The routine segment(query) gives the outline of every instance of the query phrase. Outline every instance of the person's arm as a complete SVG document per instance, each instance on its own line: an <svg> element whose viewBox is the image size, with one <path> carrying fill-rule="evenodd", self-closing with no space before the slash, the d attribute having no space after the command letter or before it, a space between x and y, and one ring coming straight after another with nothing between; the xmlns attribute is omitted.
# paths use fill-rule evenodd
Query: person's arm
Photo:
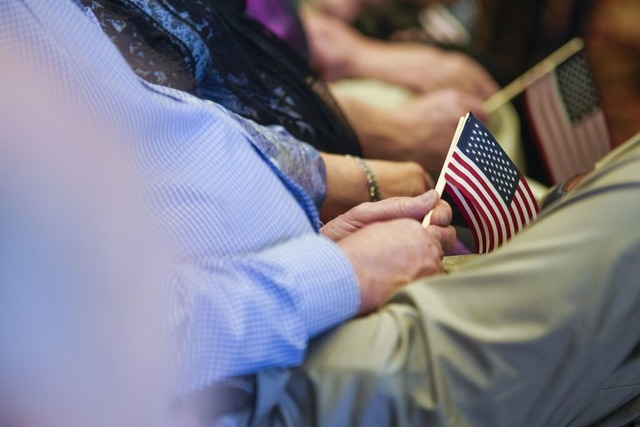
<svg viewBox="0 0 640 427"><path fill-rule="evenodd" d="M439 199L436 192L432 190L422 195L411 198L395 198L373 203L365 203L354 208L327 224L321 229L321 233L335 241L345 253L353 266L361 288L361 300L360 313L366 313L380 306L399 288L414 278L429 276L442 272L443 249L451 246L455 240L455 230L450 225L452 214L450 206ZM433 209L434 224L424 229L421 224L426 213Z"/></svg>
<svg viewBox="0 0 640 427"><path fill-rule="evenodd" d="M437 237L441 245L445 248L451 247L456 238L455 229L451 226L452 214L451 208L447 202L439 198L437 192L432 190L415 197L394 198L374 203L364 203L348 211L325 225L320 229L320 233L334 241L339 241L368 225L399 218L407 218L422 222L427 212L432 211L431 225L426 229L432 234Z"/></svg>
<svg viewBox="0 0 640 427"><path fill-rule="evenodd" d="M430 229L423 229L419 220L428 210L436 206L437 198L432 190L426 195L410 199L398 198L362 205L355 212L324 226L335 230L324 237L309 233L254 253L227 257L202 257L182 263L175 276L172 306L176 308L172 317L172 326L177 344L182 350L181 366L189 382L183 387L185 392L193 391L220 380L268 368L294 366L301 362L309 340L325 330L354 316L375 310L399 287L416 278L441 272L442 247L439 238L444 242L450 238ZM436 207L444 230L450 214L447 204ZM352 228L348 230L339 224L347 222Z"/></svg>
<svg viewBox="0 0 640 427"><path fill-rule="evenodd" d="M482 121L486 120L487 116L483 109L481 100L471 95L451 89L444 89L418 97L391 109L383 109L369 105L351 96L336 93L336 99L353 127L360 140L365 157L400 161L409 160L419 163L427 172L437 173L441 168L447 153L460 117L471 111Z"/></svg>
<svg viewBox="0 0 640 427"><path fill-rule="evenodd" d="M309 41L313 65L324 78L330 81L346 78L373 78L403 86L417 93L422 93L445 87L451 87L482 98L487 98L498 89L497 83L481 65L466 55L447 51L423 44L380 41L364 36L343 22L311 7L301 7L300 13Z"/></svg>
<svg viewBox="0 0 640 427"><path fill-rule="evenodd" d="M294 366L300 363L305 353L308 340L323 331L357 314L360 306L360 291L353 268L341 250L328 239L311 233L254 254L224 258L207 257L183 263L176 271L171 301L174 312L171 323L174 339L181 350L180 366L188 383L184 385L184 392L193 391L217 381L267 368Z"/></svg>
<svg viewBox="0 0 640 427"><path fill-rule="evenodd" d="M448 274L422 280L403 288L378 313L346 324L315 341L302 369L287 372L287 379L259 375L258 382L274 394L283 393L277 402L255 418L266 425L273 414L285 413L291 425L363 423L378 419L389 425L480 425L503 426L534 425L620 425L638 416L639 365L640 286L637 279L640 274L640 228L635 225L640 212L639 149L633 155L586 178L580 186L497 251L468 259Z"/></svg>
<svg viewBox="0 0 640 427"><path fill-rule="evenodd" d="M375 4L384 3L384 1L378 0L314 0L310 3L316 7L331 16L346 22L353 22L357 17L365 6Z"/></svg>
<svg viewBox="0 0 640 427"><path fill-rule="evenodd" d="M324 153L320 153L326 165L327 195L322 206L320 215L321 219L326 222L362 203L371 201L370 190L370 184L362 167L358 165L355 159L346 156ZM366 163L373 175L378 189L378 195L380 199L401 196L409 197L418 195L433 187L433 181L419 164L412 162L401 162L365 159Z"/></svg>
<svg viewBox="0 0 640 427"><path fill-rule="evenodd" d="M371 200L371 185L362 166L358 164L356 159L348 156L319 152L310 145L295 138L287 131L280 126L264 126L234 114L230 115L246 129L253 140L268 157L274 159L279 169L305 190L319 208L321 220L327 222L357 205ZM418 195L433 187L433 180L418 163L407 161L403 162L367 159L365 163L373 175L379 199L401 196L409 197Z"/></svg>

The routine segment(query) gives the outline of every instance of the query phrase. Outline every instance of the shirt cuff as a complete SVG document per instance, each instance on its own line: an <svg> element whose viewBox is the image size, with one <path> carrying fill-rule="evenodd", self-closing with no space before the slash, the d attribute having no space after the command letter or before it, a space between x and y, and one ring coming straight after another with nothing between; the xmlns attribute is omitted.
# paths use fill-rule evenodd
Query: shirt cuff
<svg viewBox="0 0 640 427"><path fill-rule="evenodd" d="M283 246L270 249L267 256L276 259L286 259L289 266L289 273L294 275L294 280L299 284L296 288L298 304L300 315L304 322L309 338L313 337L336 325L356 315L360 306L360 292L354 269L340 248L332 240L317 234L308 234L299 237Z"/></svg>

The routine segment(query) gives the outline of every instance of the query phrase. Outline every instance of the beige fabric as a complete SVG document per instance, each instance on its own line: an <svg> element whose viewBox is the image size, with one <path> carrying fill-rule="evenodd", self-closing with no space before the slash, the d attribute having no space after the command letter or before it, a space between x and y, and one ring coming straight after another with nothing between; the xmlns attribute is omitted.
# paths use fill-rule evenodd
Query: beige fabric
<svg viewBox="0 0 640 427"><path fill-rule="evenodd" d="M600 169L565 199L498 251L459 263L449 275L419 281L403 289L378 313L351 321L313 342L304 366L296 369L265 372L257 375L257 401L251 417L253 425L330 426L543 426L590 425L602 420L603 425L620 425L640 412L640 373L640 226L640 137L635 140L625 155L600 164Z"/></svg>

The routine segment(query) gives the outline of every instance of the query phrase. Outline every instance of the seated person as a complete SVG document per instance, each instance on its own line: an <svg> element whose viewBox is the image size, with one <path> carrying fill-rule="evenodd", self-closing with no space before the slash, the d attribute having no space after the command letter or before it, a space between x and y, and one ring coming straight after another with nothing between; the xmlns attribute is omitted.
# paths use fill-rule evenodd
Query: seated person
<svg viewBox="0 0 640 427"><path fill-rule="evenodd" d="M83 0L95 13L103 28L111 37L137 72L147 80L188 91L200 97L212 100L241 115L264 125L279 124L297 138L325 152L358 155L371 159L418 162L428 173L437 173L442 165L459 118L472 109L480 119L486 119L479 97L450 89L419 98L390 112L381 110L354 100L341 101L338 107L324 81L311 69L305 59L255 21L246 18L242 1L200 3L196 0L164 2L153 8L144 8L142 0ZM158 72L158 64L168 62L167 72ZM412 182L416 182L419 174L412 174Z"/></svg>
<svg viewBox="0 0 640 427"><path fill-rule="evenodd" d="M481 102L497 90L497 86L486 70L467 56L416 43L392 43L375 40L364 36L340 21L307 4L299 8L299 12L286 0L271 0L267 1L249 0L246 4L246 13L284 40L301 55L308 59L324 80L330 82L347 78L375 79L401 86L416 93L417 97L393 109L378 109L340 91L332 93L363 144L363 150L370 156L396 160L411 159L417 160L430 172L439 171L450 142L450 136L455 129L455 120L471 109L483 120L488 120Z"/></svg>
<svg viewBox="0 0 640 427"><path fill-rule="evenodd" d="M289 366L300 362L309 338L346 319L375 309L397 287L416 277L441 271L442 248L451 243L455 234L449 225L451 211L444 202L438 203L435 226L423 230L419 220L439 202L434 190L415 198L395 198L362 205L325 226L321 235L318 211L310 197L259 150L261 134L247 134L233 113L215 104L166 87L152 85L137 77L110 41L73 1L66 0L45 3L27 0L1 4L0 32L19 40L24 50L14 54L27 56L33 69L47 75L52 68L68 78L51 85L73 82L73 96L67 101L74 104L77 98L90 107L82 113L100 120L103 126L136 142L127 148L139 167L141 185L157 228L175 247L172 323L176 323L178 349L194 349L202 339L213 338L218 344L204 349L196 359L188 355L184 363L189 380L185 388L200 387L217 380L271 366ZM196 329L209 321L220 325L201 337ZM224 341L225 359L214 357ZM221 304L213 319L207 309ZM40 58L47 57L52 63L43 68ZM67 31L72 21L76 32ZM389 259L386 268L379 260Z"/></svg>
<svg viewBox="0 0 640 427"><path fill-rule="evenodd" d="M246 13L259 22L312 62L315 68L326 81L333 81L346 78L366 78L377 79L402 86L417 93L429 92L442 87L455 88L483 99L493 94L498 89L495 81L483 67L468 56L419 43L391 43L366 37L331 13L333 7L324 8L322 3L314 7L312 2L305 2L299 7L292 4L292 0L247 0ZM344 1L342 5L348 5L350 1Z"/></svg>
<svg viewBox="0 0 640 427"><path fill-rule="evenodd" d="M300 11L309 41L312 61L323 77L329 81L347 78L373 78L403 86L417 93L425 93L444 88L453 88L483 100L492 95L498 88L497 84L487 71L478 63L470 57L458 52L448 51L422 43L400 42L390 42L371 38L361 34L354 28L336 18L306 4Z"/></svg>
<svg viewBox="0 0 640 427"><path fill-rule="evenodd" d="M417 198L392 199L360 206L323 228L324 237L317 233L318 213L309 197L265 157L230 114L222 108L171 89L140 82L110 42L71 1L17 0L0 4L0 35L22 42L19 52L42 76L58 69L67 78L52 80L50 90L60 86L74 90L59 102L90 107L78 113L101 119L104 127L134 138L127 150L136 161L155 225L175 245L174 284L169 315L185 376L180 393L198 392L231 377L247 374L252 399L228 418L238 417L256 424L369 424L374 423L443 425L460 424L517 425L534 422L543 425L587 424L608 416L633 417L633 400L638 394L638 352L640 312L636 308L640 290L637 285L640 230L633 225L638 214L638 141L614 155L563 199L501 249L449 273L412 283L386 303L387 297L410 280L442 272L442 247L451 241L450 210L431 192ZM297 368L306 352L308 340L356 315L373 311L382 304L380 311L347 322L314 342L303 366ZM435 225L425 230L416 219L433 207Z"/></svg>

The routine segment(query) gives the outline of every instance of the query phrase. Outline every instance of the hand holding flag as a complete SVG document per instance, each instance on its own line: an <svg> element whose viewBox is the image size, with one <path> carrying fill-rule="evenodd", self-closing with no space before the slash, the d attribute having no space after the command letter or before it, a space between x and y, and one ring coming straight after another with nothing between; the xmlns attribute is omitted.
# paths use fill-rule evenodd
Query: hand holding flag
<svg viewBox="0 0 640 427"><path fill-rule="evenodd" d="M490 252L508 240L537 216L538 206L532 192L524 178L492 135L472 114L468 113L465 117L461 118L438 181L436 187L439 194L447 192L462 213L474 237L476 253ZM429 213L424 219L423 226L429 225L430 217Z"/></svg>

